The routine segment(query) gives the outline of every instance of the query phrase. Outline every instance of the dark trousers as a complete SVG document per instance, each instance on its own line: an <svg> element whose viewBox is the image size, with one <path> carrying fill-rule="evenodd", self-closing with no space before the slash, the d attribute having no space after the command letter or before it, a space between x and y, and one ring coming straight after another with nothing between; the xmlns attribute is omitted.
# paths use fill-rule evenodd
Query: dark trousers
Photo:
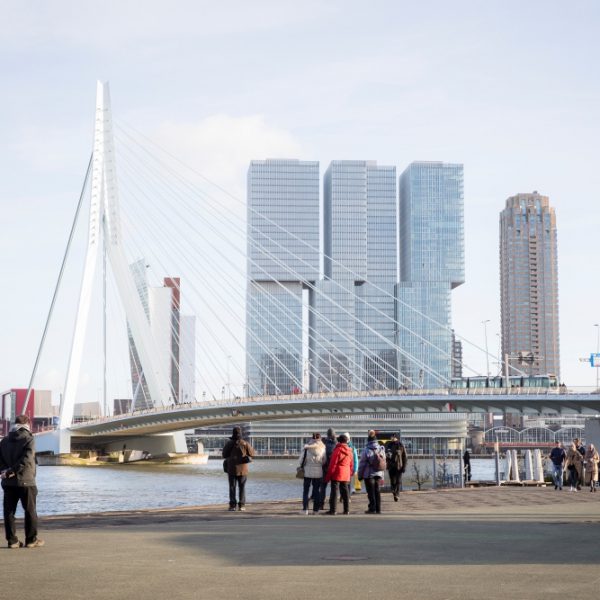
<svg viewBox="0 0 600 600"><path fill-rule="evenodd" d="M371 512L381 513L381 510L380 477L370 477L364 480L367 492L368 498L368 510Z"/></svg>
<svg viewBox="0 0 600 600"><path fill-rule="evenodd" d="M464 466L464 480L466 484L469 481L471 481L471 467L470 463L465 463Z"/></svg>
<svg viewBox="0 0 600 600"><path fill-rule="evenodd" d="M578 469L569 467L568 469L569 475L569 485L572 487L576 487L580 484L577 470Z"/></svg>
<svg viewBox="0 0 600 600"><path fill-rule="evenodd" d="M400 491L402 476L403 472L397 469L390 468L388 472L390 481L391 490L394 497L398 496Z"/></svg>
<svg viewBox="0 0 600 600"><path fill-rule="evenodd" d="M319 492L319 501L320 503L319 508L322 510L324 507L324 505L326 497L327 487L328 483L324 479L321 479L321 480ZM324 472L326 472L325 470L324 468Z"/></svg>
<svg viewBox="0 0 600 600"><path fill-rule="evenodd" d="M309 478L305 477L303 481L303 510L308 510L309 503L309 496L311 485L312 487L312 496L310 496L313 501L313 511L318 511L321 507L321 499L320 494L322 478Z"/></svg>
<svg viewBox="0 0 600 600"><path fill-rule="evenodd" d="M242 508L245 504L245 486L247 478L246 476L239 476L228 474L229 482L229 502L230 508L236 508L236 487L240 488L239 489L239 501L237 504Z"/></svg>
<svg viewBox="0 0 600 600"><path fill-rule="evenodd" d="M4 491L3 511L6 539L9 544L13 544L17 542L18 538L16 534L15 513L19 502L20 501L25 513L25 544L33 542L37 539L38 519L36 509L37 486L20 487L18 486L13 487L5 486Z"/></svg>
<svg viewBox="0 0 600 600"><path fill-rule="evenodd" d="M330 508L330 512L335 513L337 506L337 502L338 488L343 506L344 513L349 513L349 483L344 481L331 481L330 499L329 504Z"/></svg>

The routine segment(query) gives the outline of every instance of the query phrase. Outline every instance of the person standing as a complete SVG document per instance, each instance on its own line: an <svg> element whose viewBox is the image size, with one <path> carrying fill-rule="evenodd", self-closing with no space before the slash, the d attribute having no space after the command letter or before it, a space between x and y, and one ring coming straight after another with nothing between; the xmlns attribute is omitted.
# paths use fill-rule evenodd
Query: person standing
<svg viewBox="0 0 600 600"><path fill-rule="evenodd" d="M463 456L463 461L464 481L465 485L471 480L472 474L471 470L470 453L468 449L465 449Z"/></svg>
<svg viewBox="0 0 600 600"><path fill-rule="evenodd" d="M312 486L313 513L317 514L321 507L320 491L324 473L323 470L326 460L326 451L325 446L322 441L320 433L313 433L312 438L304 447L303 451L299 456L298 466L304 468L303 491L303 505L302 514L309 514L309 494Z"/></svg>
<svg viewBox="0 0 600 600"><path fill-rule="evenodd" d="M586 484L590 484L590 492L597 492L596 483L598 480L598 464L600 460L599 454L592 443L590 443L587 448L584 458L585 473L586 479Z"/></svg>
<svg viewBox="0 0 600 600"><path fill-rule="evenodd" d="M550 459L553 465L553 471L552 475L553 477L555 490L562 490L563 482L563 471L565 462L567 458L566 452L562 447L560 441L555 442L555 446L550 453Z"/></svg>
<svg viewBox="0 0 600 600"><path fill-rule="evenodd" d="M574 438L573 442L578 452L581 454L582 458L584 458L586 453L586 449L579 438ZM577 487L577 490L581 490L581 484L584 483L584 479L586 476L584 472L585 466L582 460L581 469L579 473L579 479Z"/></svg>
<svg viewBox="0 0 600 600"><path fill-rule="evenodd" d="M20 415L16 417L15 424L8 435L0 441L0 472L1 484L4 491L3 509L5 533L9 548L13 549L22 547L35 548L43 546L45 542L37 537L38 531L38 520L36 506L37 491L36 478L36 465L34 439L31 430L30 418L26 415ZM25 543L19 541L16 533L15 514L19 501L23 507L25 516Z"/></svg>
<svg viewBox="0 0 600 600"><path fill-rule="evenodd" d="M386 458L384 446L380 446L374 430L368 431L368 441L366 447L363 449L359 463L358 475L359 479L364 479L368 497L368 507L367 514L381 514L381 506L380 482L383 478L386 465Z"/></svg>
<svg viewBox="0 0 600 600"><path fill-rule="evenodd" d="M354 484L355 480L355 476L358 470L358 461L359 463L358 454L356 448L351 440L350 432L345 432L344 434L348 440L348 447L352 450L353 454L353 466L351 478L349 482L349 492L351 497L355 492L355 486Z"/></svg>
<svg viewBox="0 0 600 600"><path fill-rule="evenodd" d="M389 476L391 489L393 495L394 501L398 502L402 476L406 469L407 459L404 445L400 441L400 437L398 433L393 433L390 440L385 445L386 464Z"/></svg>
<svg viewBox="0 0 600 600"><path fill-rule="evenodd" d="M241 428L237 426L232 429L232 435L230 439L225 445L222 451L222 456L225 460L225 465L227 470L229 483L229 511L235 511L237 506L239 511L244 511L246 502L245 495L245 487L249 470L248 466L255 454L253 447L247 442L242 439ZM236 487L239 491L238 499L236 503Z"/></svg>
<svg viewBox="0 0 600 600"><path fill-rule="evenodd" d="M581 489L580 485L583 468L583 457L577 447L575 441L567 451L566 460L566 465L569 476L570 491L576 491Z"/></svg>
<svg viewBox="0 0 600 600"><path fill-rule="evenodd" d="M327 472L332 455L337 443L336 434L333 428L329 428L327 431L327 437L323 440L326 450L326 461L323 470L325 474ZM320 505L319 509L323 510L326 497L327 485L325 478L323 478L321 485L319 496L320 498Z"/></svg>
<svg viewBox="0 0 600 600"><path fill-rule="evenodd" d="M349 514L349 494L348 483L351 477L353 466L353 453L347 443L349 439L343 434L338 437L338 443L333 451L325 478L325 483L331 482L330 498L329 503L329 511L324 514L335 515L337 506L337 494L339 489L345 515Z"/></svg>

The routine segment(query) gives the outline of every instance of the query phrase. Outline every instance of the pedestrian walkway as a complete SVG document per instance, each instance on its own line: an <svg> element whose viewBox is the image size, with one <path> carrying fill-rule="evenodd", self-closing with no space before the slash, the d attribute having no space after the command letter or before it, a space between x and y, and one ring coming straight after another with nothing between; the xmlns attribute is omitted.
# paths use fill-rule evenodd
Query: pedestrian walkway
<svg viewBox="0 0 600 600"><path fill-rule="evenodd" d="M600 500L598 494L557 492L552 488L485 488L477 489L403 493L398 504L383 494L383 515L365 515L366 495L353 496L350 516L299 515L300 500L249 505L246 513L228 513L227 505L69 517L45 518L42 524L46 547L38 550L6 550L0 553L3 569L3 586L10 591L11 600L24 598L108 600L224 598L304 600L317 594L320 599L390 597L431 600L480 598L532 600L571 597L599 597L598 540L600 533Z"/></svg>

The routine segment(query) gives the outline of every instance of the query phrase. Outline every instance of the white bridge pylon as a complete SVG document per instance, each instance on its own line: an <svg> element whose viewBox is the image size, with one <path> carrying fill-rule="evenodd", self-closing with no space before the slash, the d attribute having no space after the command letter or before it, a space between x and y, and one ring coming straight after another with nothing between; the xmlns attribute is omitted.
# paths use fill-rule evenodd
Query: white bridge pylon
<svg viewBox="0 0 600 600"><path fill-rule="evenodd" d="M88 241L78 307L63 397L60 409L60 429L68 429L72 424L84 344L89 317L95 275L100 253L104 246L116 284L118 295L122 302L135 344L151 398L154 404L166 405L171 395L168 377L161 369L156 359L158 355L147 318L129 268L122 245L116 166L109 87L108 83L98 82L96 103Z"/></svg>

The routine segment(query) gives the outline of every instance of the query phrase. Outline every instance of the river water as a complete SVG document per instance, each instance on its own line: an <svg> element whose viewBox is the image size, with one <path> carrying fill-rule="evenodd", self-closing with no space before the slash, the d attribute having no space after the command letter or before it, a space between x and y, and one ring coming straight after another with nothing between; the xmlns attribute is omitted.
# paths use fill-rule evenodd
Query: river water
<svg viewBox="0 0 600 600"><path fill-rule="evenodd" d="M170 465L141 463L125 465L106 465L89 467L38 467L38 511L40 515L50 515L204 505L228 503L228 486L227 477L222 471L222 460L212 459L205 465ZM300 498L302 481L295 479L296 460L292 459L256 460L250 465L251 471L247 485L247 503ZM495 471L493 459L472 459L472 479L493 480ZM409 459L408 469L404 477L404 489L414 488L411 471L413 460ZM416 463L425 471L432 471L432 459L417 459ZM458 475L458 461L449 462L449 474Z"/></svg>

